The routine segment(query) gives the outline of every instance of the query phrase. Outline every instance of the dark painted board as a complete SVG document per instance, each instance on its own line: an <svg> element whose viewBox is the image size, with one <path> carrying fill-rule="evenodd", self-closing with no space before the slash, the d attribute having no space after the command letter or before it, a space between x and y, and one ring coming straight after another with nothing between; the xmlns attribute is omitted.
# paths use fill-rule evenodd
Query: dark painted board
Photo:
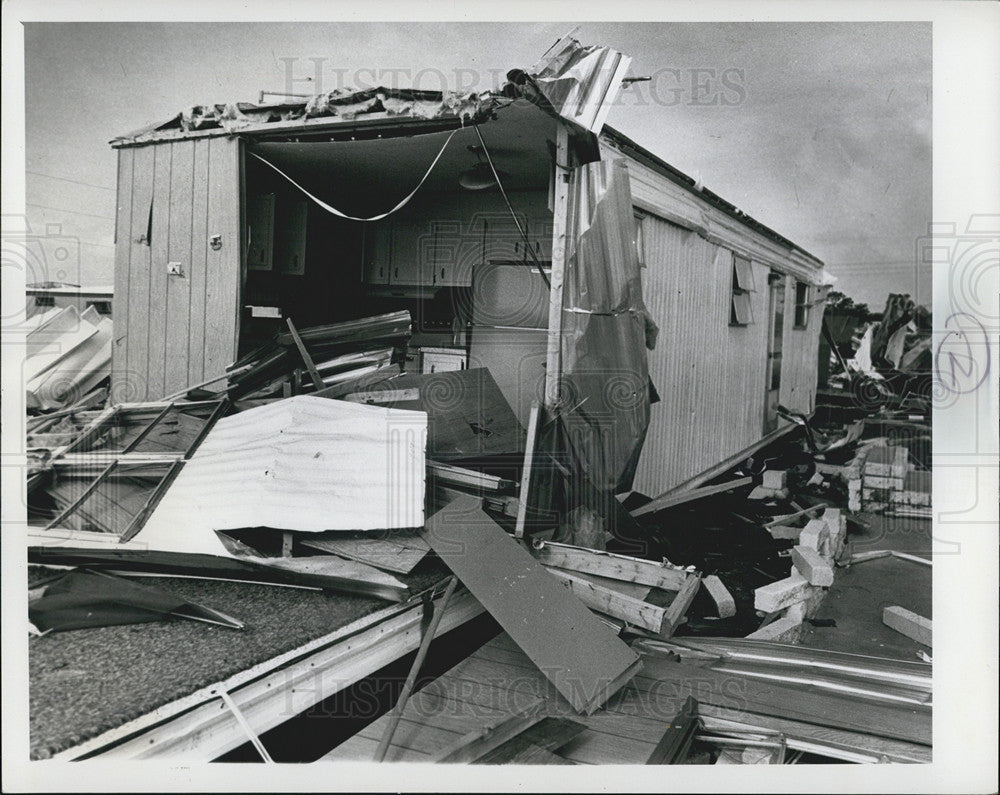
<svg viewBox="0 0 1000 795"><path fill-rule="evenodd" d="M423 535L433 549L572 705L581 712L592 713L632 676L641 664L637 654L619 639L557 580L544 570L525 549L512 539L481 510L481 500L471 496L457 499L428 520Z"/></svg>
<svg viewBox="0 0 1000 795"><path fill-rule="evenodd" d="M487 456L524 454L525 433L489 371L483 368L426 374L407 374L382 383L372 389L373 393L384 390L395 391L419 388L419 399L378 403L384 407L424 411L428 413L427 457L442 462L481 458Z"/></svg>

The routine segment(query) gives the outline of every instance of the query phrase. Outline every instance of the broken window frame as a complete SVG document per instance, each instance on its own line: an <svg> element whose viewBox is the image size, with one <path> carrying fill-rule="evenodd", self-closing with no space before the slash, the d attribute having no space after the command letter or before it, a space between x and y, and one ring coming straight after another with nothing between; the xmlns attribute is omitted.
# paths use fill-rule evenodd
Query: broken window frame
<svg viewBox="0 0 1000 795"><path fill-rule="evenodd" d="M635 225L635 241L639 265L641 269L646 267L646 262L644 248L644 237L643 222L647 215L646 213L635 208L633 212Z"/></svg>
<svg viewBox="0 0 1000 795"><path fill-rule="evenodd" d="M803 330L808 328L809 317L811 305L811 286L806 282L799 280L795 280L795 299L793 328L799 330Z"/></svg>
<svg viewBox="0 0 1000 795"><path fill-rule="evenodd" d="M119 405L102 412L76 439L54 455L52 465L54 471L63 473L68 478L88 476L87 472L95 467L103 467L78 496L45 525L44 531L60 531L67 519L77 514L103 483L118 477L136 477L136 471L154 471L152 478L156 480L142 506L131 518L121 531L98 531L117 538L119 543L126 543L139 532L184 465L189 460L218 420L228 411L230 400L226 398L216 401L184 402L166 402L143 404ZM210 409L202 427L187 448L171 452L136 452L137 448L172 411L203 408ZM80 449L99 437L125 414L144 414L151 411L157 412L139 433L120 450Z"/></svg>
<svg viewBox="0 0 1000 795"><path fill-rule="evenodd" d="M752 261L748 258L733 253L732 258L730 317L729 326L741 327L751 325L754 321L750 293L755 290L753 275Z"/></svg>

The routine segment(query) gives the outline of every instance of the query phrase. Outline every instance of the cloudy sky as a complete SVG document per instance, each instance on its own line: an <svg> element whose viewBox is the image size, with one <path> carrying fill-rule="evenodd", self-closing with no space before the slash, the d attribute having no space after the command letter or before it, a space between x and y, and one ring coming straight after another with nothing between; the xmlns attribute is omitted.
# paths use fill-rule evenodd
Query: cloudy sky
<svg viewBox="0 0 1000 795"><path fill-rule="evenodd" d="M914 250L931 217L931 29L928 23L642 23L582 23L575 35L586 43L604 43L634 57L630 74L653 79L631 85L609 116L608 123L826 262L844 292L878 310L889 292L908 292L922 302L930 301L930 275L914 266ZM29 23L25 25L27 209L32 232L63 235L80 240L79 279L87 284L112 283L115 158L109 138L172 116L192 104L257 99L260 90L312 93L348 85L397 84L428 88L488 89L497 85L509 68L528 66L573 23L409 23ZM77 282L73 267L47 275Z"/></svg>

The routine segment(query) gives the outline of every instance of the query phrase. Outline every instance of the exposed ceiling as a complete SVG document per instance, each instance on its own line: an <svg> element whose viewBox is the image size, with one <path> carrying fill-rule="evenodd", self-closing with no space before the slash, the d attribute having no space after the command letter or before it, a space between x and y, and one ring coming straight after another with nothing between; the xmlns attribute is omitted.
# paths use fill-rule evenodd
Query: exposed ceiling
<svg viewBox="0 0 1000 795"><path fill-rule="evenodd" d="M250 148L319 198L351 215L370 215L390 209L418 184L452 132L437 132L403 137L348 141L257 143ZM480 131L497 169L506 173L504 188L509 191L547 190L550 170L549 142L555 138L555 121L532 105L517 102L498 112L497 119L480 125ZM467 126L454 134L417 196L423 193L460 191L459 176L478 162L477 155L467 147L480 145L475 129ZM249 174L272 171L258 161L248 158Z"/></svg>

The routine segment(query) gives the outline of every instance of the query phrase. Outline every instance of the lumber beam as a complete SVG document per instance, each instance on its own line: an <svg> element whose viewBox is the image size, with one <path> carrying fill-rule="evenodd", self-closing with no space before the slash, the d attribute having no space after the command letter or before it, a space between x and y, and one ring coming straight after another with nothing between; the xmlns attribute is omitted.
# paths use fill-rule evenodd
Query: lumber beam
<svg viewBox="0 0 1000 795"><path fill-rule="evenodd" d="M669 638L684 621L686 613L699 589L701 580L700 574L689 573L685 582L667 609L667 621L661 632L661 637Z"/></svg>
<svg viewBox="0 0 1000 795"><path fill-rule="evenodd" d="M633 517L641 516L698 499L742 487L753 482L753 477L744 477L718 484L694 489L680 493L659 497L644 505L630 512Z"/></svg>
<svg viewBox="0 0 1000 795"><path fill-rule="evenodd" d="M925 646L932 647L932 620L899 606L889 606L883 609L883 623L898 632Z"/></svg>
<svg viewBox="0 0 1000 795"><path fill-rule="evenodd" d="M585 579L555 568L550 568L546 570L561 581L589 608L623 620L632 625L660 634L667 621L667 609L634 598L617 591L597 585Z"/></svg>
<svg viewBox="0 0 1000 795"><path fill-rule="evenodd" d="M594 575L674 591L679 590L687 581L687 572L681 569L672 568L668 564L555 542L536 541L532 550L536 558L545 566Z"/></svg>

